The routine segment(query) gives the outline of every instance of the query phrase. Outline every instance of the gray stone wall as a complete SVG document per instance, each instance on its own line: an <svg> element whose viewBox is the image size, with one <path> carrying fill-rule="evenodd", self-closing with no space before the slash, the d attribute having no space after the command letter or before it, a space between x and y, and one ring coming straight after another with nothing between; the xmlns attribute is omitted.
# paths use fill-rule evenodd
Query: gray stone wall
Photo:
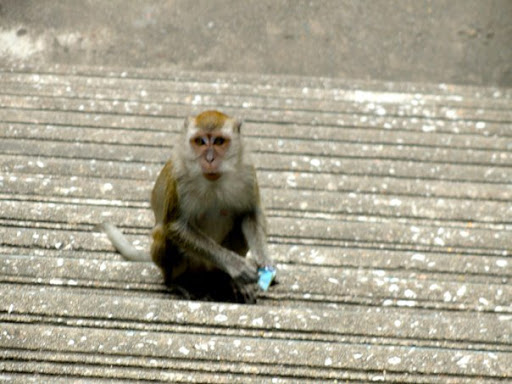
<svg viewBox="0 0 512 384"><path fill-rule="evenodd" d="M436 82L488 85L512 86L512 0L411 0L389 1L359 0L327 0L323 1L277 0L242 1L234 0L178 0L170 1L100 0L55 2L50 0L0 0L0 66L5 67L17 63L51 63L101 65L128 67L164 67L231 72L281 74L403 81Z"/></svg>

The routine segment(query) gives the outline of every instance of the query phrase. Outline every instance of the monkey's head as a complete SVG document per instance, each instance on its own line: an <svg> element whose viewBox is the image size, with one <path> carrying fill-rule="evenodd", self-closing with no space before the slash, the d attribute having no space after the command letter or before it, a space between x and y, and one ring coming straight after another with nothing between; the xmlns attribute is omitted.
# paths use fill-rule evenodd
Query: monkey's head
<svg viewBox="0 0 512 384"><path fill-rule="evenodd" d="M242 149L240 141L240 132L241 122L220 112L211 110L203 112L195 117L189 117L185 122L185 135L187 143L191 150L185 151L189 153L189 166L198 171L209 181L216 181L226 172L230 170L239 163Z"/></svg>

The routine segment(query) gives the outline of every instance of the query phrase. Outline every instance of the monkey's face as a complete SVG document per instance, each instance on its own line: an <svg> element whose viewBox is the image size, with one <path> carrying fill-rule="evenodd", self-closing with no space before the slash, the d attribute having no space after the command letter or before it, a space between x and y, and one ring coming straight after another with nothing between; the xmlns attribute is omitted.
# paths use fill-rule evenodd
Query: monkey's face
<svg viewBox="0 0 512 384"><path fill-rule="evenodd" d="M222 174L222 164L231 145L231 137L221 131L217 132L209 132L199 131L191 137L189 142L192 149L201 168L203 176L210 181L218 180Z"/></svg>
<svg viewBox="0 0 512 384"><path fill-rule="evenodd" d="M241 163L242 149L242 145L240 135L241 122L222 113L217 111L206 111L196 116L186 119L184 125L185 145L177 149L186 161L188 170L188 176L193 178L201 176L210 181L217 181L224 173L231 173L236 170L237 165Z"/></svg>

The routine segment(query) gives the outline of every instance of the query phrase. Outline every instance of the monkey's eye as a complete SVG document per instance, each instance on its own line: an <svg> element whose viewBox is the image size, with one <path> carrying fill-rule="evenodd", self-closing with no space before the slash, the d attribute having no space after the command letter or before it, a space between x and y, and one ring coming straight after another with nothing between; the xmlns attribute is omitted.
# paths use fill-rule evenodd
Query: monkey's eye
<svg viewBox="0 0 512 384"><path fill-rule="evenodd" d="M207 144L207 140L205 138L201 137L197 137L193 140L195 145L200 146L205 145Z"/></svg>
<svg viewBox="0 0 512 384"><path fill-rule="evenodd" d="M213 144L215 145L219 145L220 146L224 144L226 140L222 137L216 137L214 140Z"/></svg>

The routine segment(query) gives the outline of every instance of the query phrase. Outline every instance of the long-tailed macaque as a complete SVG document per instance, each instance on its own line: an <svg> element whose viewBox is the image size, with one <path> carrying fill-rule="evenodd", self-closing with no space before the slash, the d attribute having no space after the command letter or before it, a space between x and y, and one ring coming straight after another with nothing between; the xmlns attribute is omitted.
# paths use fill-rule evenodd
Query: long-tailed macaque
<svg viewBox="0 0 512 384"><path fill-rule="evenodd" d="M242 295L241 301L250 302L255 301L254 288L258 278L258 267L271 266L272 262L267 253L265 219L260 202L259 190L254 167L244 152L240 131L241 122L218 111L207 111L185 120L183 134L174 147L173 155L160 172L152 191L151 206L155 216L155 225L152 231L151 259L160 268L167 283L183 282L195 273L201 276L216 276L211 273L220 272L229 275L232 287ZM148 261L148 256L143 252L137 250L128 242L117 228L110 224L102 224L101 228L108 236L117 250L127 259L137 261ZM245 257L250 248L252 260Z"/></svg>

